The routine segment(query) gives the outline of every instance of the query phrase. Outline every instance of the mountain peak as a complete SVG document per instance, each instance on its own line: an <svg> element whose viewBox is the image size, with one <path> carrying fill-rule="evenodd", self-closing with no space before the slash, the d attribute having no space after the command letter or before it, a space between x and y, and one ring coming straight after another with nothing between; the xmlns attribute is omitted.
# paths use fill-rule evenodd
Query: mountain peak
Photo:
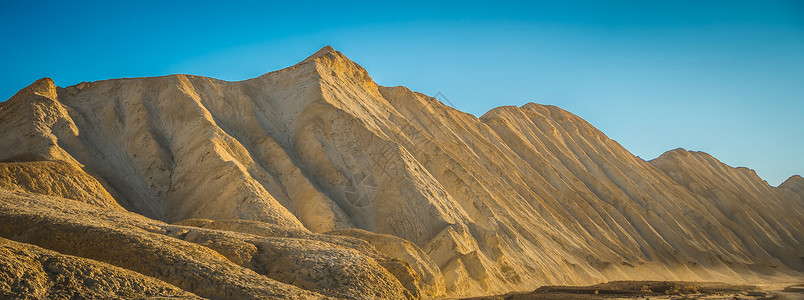
<svg viewBox="0 0 804 300"><path fill-rule="evenodd" d="M675 149L669 150L663 153L658 157L650 161L656 161L672 159L680 159L689 157L695 154L702 154L709 155L704 152L695 151L691 151L680 147Z"/></svg>
<svg viewBox="0 0 804 300"><path fill-rule="evenodd" d="M20 98L26 98L32 95L38 95L53 99L55 99L56 95L56 87L54 82L50 77L45 77L37 80L28 86L19 91L13 96L9 100Z"/></svg>
<svg viewBox="0 0 804 300"><path fill-rule="evenodd" d="M804 179L802 176L798 175L795 175L791 176L781 184L780 183L779 187L787 187L791 188L794 186L801 186L803 190L804 188Z"/></svg>
<svg viewBox="0 0 804 300"><path fill-rule="evenodd" d="M338 82L343 82L343 78L351 78L363 84L367 84L374 87L369 89L376 90L376 83L374 83L367 71L361 66L347 57L342 53L327 45L308 57L298 64L305 64L311 62L324 68L316 70L320 75Z"/></svg>
<svg viewBox="0 0 804 300"><path fill-rule="evenodd" d="M339 53L338 51L337 51L329 45L326 45L319 50L302 61L303 62L311 61L321 57L326 56L331 54L335 55Z"/></svg>

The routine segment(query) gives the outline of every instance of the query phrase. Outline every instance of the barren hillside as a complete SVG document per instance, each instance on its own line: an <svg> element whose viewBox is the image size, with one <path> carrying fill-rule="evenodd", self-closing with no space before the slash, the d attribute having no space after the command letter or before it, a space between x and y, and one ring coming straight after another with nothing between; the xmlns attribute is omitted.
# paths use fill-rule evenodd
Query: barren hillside
<svg viewBox="0 0 804 300"><path fill-rule="evenodd" d="M582 119L557 107L530 103L521 107L497 107L479 118L451 108L426 95L401 87L379 87L363 68L328 46L296 65L248 80L231 82L189 75L104 80L60 88L49 77L37 81L0 105L0 249L16 253L0 260L0 294L81 295L105 294L223 298L279 297L284 298L407 298L482 295L554 285L592 284L612 280L667 280L744 282L803 281L804 277L804 182L799 175L774 188L747 168L731 168L705 153L675 149L649 162L640 159ZM72 289L63 287L47 270L54 267L70 269ZM82 269L114 274L100 284L89 284ZM24 274L34 274L41 285L28 288Z"/></svg>

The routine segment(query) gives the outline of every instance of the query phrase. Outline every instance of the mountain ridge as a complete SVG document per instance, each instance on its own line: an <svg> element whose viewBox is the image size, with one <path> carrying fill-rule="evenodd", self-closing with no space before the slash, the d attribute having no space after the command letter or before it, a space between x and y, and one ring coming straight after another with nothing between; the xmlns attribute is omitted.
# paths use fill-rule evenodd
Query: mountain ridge
<svg viewBox="0 0 804 300"><path fill-rule="evenodd" d="M232 82L184 74L98 81L58 89L50 79L41 79L0 105L0 161L17 159L62 161L90 175L125 209L158 221L199 227L212 226L198 220L255 222L305 234L350 236L390 251L391 258L406 262L392 265L363 246L358 257L368 257L365 270L377 275L377 284L395 291L400 297L477 295L528 289L545 284L585 284L624 279L683 279L749 282L776 279L797 280L804 271L803 244L804 180L794 176L775 188L754 174L730 167L707 155L675 149L649 161L642 160L583 119L560 108L532 103L494 108L479 117L453 109L431 97L403 88L376 85L366 70L328 45L296 65L246 80ZM316 292L327 290L307 281L297 281L268 272L270 278ZM231 261L251 256L211 242L207 244ZM260 244L255 238L231 235L225 239ZM48 242L28 237L24 242L47 248ZM214 230L233 230L247 225L226 224ZM400 240L378 238L371 234L392 236ZM339 250L343 242L327 242Z"/></svg>

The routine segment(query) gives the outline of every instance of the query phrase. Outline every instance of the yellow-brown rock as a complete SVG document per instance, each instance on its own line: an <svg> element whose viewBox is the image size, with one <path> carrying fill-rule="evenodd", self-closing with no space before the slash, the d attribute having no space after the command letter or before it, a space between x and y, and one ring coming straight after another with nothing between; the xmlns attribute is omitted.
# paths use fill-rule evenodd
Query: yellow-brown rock
<svg viewBox="0 0 804 300"><path fill-rule="evenodd" d="M107 299L111 298L144 299L154 298L189 299L200 299L200 298L165 282L125 269L93 260L65 255L31 245L0 238L0 298L7 299Z"/></svg>
<svg viewBox="0 0 804 300"><path fill-rule="evenodd" d="M771 187L748 169L728 167L707 154L675 150L647 163L579 117L554 106L531 104L495 108L479 118L448 107L434 99L403 87L379 87L363 68L328 46L296 65L244 81L231 82L190 75L105 80L61 88L48 79L39 80L0 105L0 150L2 195L0 236L65 254L99 261L152 277L204 298L285 297L402 298L480 295L533 289L541 285L591 284L615 280L693 280L734 282L802 281L804 251L804 179L795 175L779 187Z"/></svg>

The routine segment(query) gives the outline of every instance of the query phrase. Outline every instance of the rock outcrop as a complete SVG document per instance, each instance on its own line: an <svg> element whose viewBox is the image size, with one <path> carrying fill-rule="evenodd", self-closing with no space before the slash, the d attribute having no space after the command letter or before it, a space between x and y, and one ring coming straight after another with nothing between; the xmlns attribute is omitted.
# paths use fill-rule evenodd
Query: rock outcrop
<svg viewBox="0 0 804 300"><path fill-rule="evenodd" d="M172 285L201 297L218 299L293 298L320 298L327 296L355 299L404 299L413 297L393 275L369 255L357 250L337 244L302 238L270 238L235 232L167 224L131 213L109 210L74 201L48 196L0 191L0 236L19 242L34 245L64 254L101 262L138 273L145 277L152 277L167 286Z"/></svg>
<svg viewBox="0 0 804 300"><path fill-rule="evenodd" d="M475 295L532 289L541 285L591 284L613 280L695 280L741 282L802 279L804 250L804 179L794 176L779 187L771 187L746 168L730 168L706 154L673 150L650 162L640 159L582 119L557 107L530 103L520 107L498 107L479 118L448 107L433 98L404 88L378 86L363 68L328 46L298 64L249 80L232 82L187 75L105 80L61 88L45 77L0 104L0 227L0 237L126 269L205 298L274 297L408 298Z"/></svg>
<svg viewBox="0 0 804 300"><path fill-rule="evenodd" d="M151 298L196 299L200 298L176 287L132 271L88 259L65 255L30 245L0 238L0 297L5 299L20 298L45 299L104 299L115 298L142 299Z"/></svg>

